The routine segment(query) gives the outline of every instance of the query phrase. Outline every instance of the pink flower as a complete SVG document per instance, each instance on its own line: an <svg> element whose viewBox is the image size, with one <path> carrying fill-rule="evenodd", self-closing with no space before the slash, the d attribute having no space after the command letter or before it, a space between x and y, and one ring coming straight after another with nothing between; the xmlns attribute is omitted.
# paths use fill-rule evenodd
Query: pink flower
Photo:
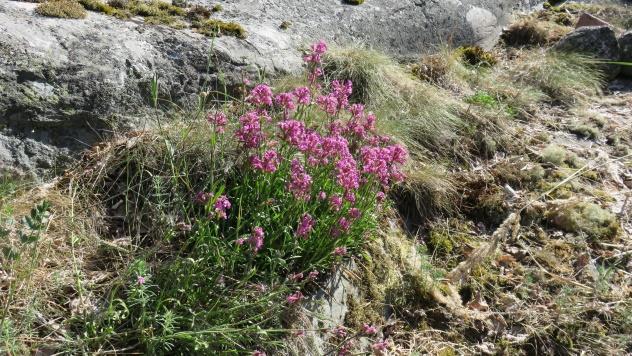
<svg viewBox="0 0 632 356"><path fill-rule="evenodd" d="M349 214L352 219L357 219L361 217L361 211L357 208L352 208L349 210Z"/></svg>
<svg viewBox="0 0 632 356"><path fill-rule="evenodd" d="M332 88L331 94L337 99L337 103L338 105L337 110L340 110L344 108L348 107L349 103L348 99L352 92L352 82L349 80L342 82L335 80L331 82Z"/></svg>
<svg viewBox="0 0 632 356"><path fill-rule="evenodd" d="M262 351L256 350L254 352L253 350L252 356L266 356L266 353Z"/></svg>
<svg viewBox="0 0 632 356"><path fill-rule="evenodd" d="M319 200L323 201L327 199L327 193L323 191L320 191L318 194L318 200Z"/></svg>
<svg viewBox="0 0 632 356"><path fill-rule="evenodd" d="M250 111L239 118L241 126L236 132L235 135L240 142L247 148L255 148L259 146L263 139L263 134L261 130L260 113L256 111Z"/></svg>
<svg viewBox="0 0 632 356"><path fill-rule="evenodd" d="M341 338L343 338L347 336L347 332L344 326L340 325L337 326L337 327L332 330L333 334L338 337Z"/></svg>
<svg viewBox="0 0 632 356"><path fill-rule="evenodd" d="M351 191L346 191L344 195L344 199L349 202L351 203L355 203L356 199L355 193Z"/></svg>
<svg viewBox="0 0 632 356"><path fill-rule="evenodd" d="M385 193L381 191L376 194L376 199L378 203L380 203L384 201L386 197Z"/></svg>
<svg viewBox="0 0 632 356"><path fill-rule="evenodd" d="M338 256L343 256L347 254L347 248L344 246L340 247L336 247L334 250L333 255Z"/></svg>
<svg viewBox="0 0 632 356"><path fill-rule="evenodd" d="M361 119L364 113L364 105L360 104L352 104L349 109L349 111L354 119Z"/></svg>
<svg viewBox="0 0 632 356"><path fill-rule="evenodd" d="M348 156L342 158L336 163L337 181L346 191L358 189L359 185L359 173L357 169L356 163L351 155L346 155Z"/></svg>
<svg viewBox="0 0 632 356"><path fill-rule="evenodd" d="M288 189L292 192L297 199L309 200L312 181L312 179L310 175L306 173L305 169L298 159L293 159L291 163L291 174L290 181L288 185Z"/></svg>
<svg viewBox="0 0 632 356"><path fill-rule="evenodd" d="M377 334L378 331L376 327L366 323L364 323L363 326L363 332L368 335L372 335Z"/></svg>
<svg viewBox="0 0 632 356"><path fill-rule="evenodd" d="M330 95L319 96L316 100L316 102L323 111L332 116L335 116L338 111L339 103L337 99L333 94L328 94Z"/></svg>
<svg viewBox="0 0 632 356"><path fill-rule="evenodd" d="M297 236L301 237L305 239L307 238L311 231L312 231L315 224L315 219L312 218L309 214L305 213L306 214L303 214L300 220L297 230Z"/></svg>
<svg viewBox="0 0 632 356"><path fill-rule="evenodd" d="M311 63L320 64L322 60L322 55L327 51L327 47L326 43L322 40L321 40L311 45L311 53L302 58L306 63Z"/></svg>
<svg viewBox="0 0 632 356"><path fill-rule="evenodd" d="M304 274L302 273L295 273L288 275L288 279L293 282L298 282L304 278Z"/></svg>
<svg viewBox="0 0 632 356"><path fill-rule="evenodd" d="M299 291L296 292L290 295L286 298L287 302L291 305L296 303L303 299L303 294Z"/></svg>
<svg viewBox="0 0 632 356"><path fill-rule="evenodd" d="M372 344L372 348L375 353L380 354L388 348L389 344L387 340L383 340Z"/></svg>
<svg viewBox="0 0 632 356"><path fill-rule="evenodd" d="M338 225L343 232L346 232L350 230L351 224L345 217L341 217L338 221Z"/></svg>
<svg viewBox="0 0 632 356"><path fill-rule="evenodd" d="M250 238L248 240L249 243L253 249L253 250L256 254L259 250L261 250L264 244L264 231L260 226L259 228L258 226L253 228Z"/></svg>
<svg viewBox="0 0 632 356"><path fill-rule="evenodd" d="M342 198L338 195L332 195L330 199L330 204L334 211L338 211L341 209L343 202Z"/></svg>
<svg viewBox="0 0 632 356"><path fill-rule="evenodd" d="M311 93L308 87L299 87L294 90L293 93L296 98L296 101L300 104L305 105L309 105L311 102Z"/></svg>
<svg viewBox="0 0 632 356"><path fill-rule="evenodd" d="M247 240L246 238L240 238L236 240L235 239L235 243L240 246L244 244Z"/></svg>
<svg viewBox="0 0 632 356"><path fill-rule="evenodd" d="M286 110L293 110L296 108L295 104L293 100L293 94L291 93L280 93L282 94L278 94L275 98L275 102Z"/></svg>
<svg viewBox="0 0 632 356"><path fill-rule="evenodd" d="M144 277L139 275L138 277L137 275L137 284L140 285L146 284L145 283L146 281Z"/></svg>
<svg viewBox="0 0 632 356"><path fill-rule="evenodd" d="M373 113L369 113L366 118L365 129L366 130L370 132L371 132L375 131L375 127L376 117Z"/></svg>
<svg viewBox="0 0 632 356"><path fill-rule="evenodd" d="M228 123L226 115L222 112L217 112L213 114L209 113L207 116L207 121L215 127L215 131L218 133L223 133L224 131L224 126Z"/></svg>
<svg viewBox="0 0 632 356"><path fill-rule="evenodd" d="M318 278L319 274L319 272L317 271L313 271L309 273L308 278L310 280L314 280Z"/></svg>
<svg viewBox="0 0 632 356"><path fill-rule="evenodd" d="M264 153L263 158L260 158L256 156L251 156L251 163L254 169L263 171L267 173L272 173L276 171L280 162L278 153L274 150L269 150Z"/></svg>
<svg viewBox="0 0 632 356"><path fill-rule="evenodd" d="M271 106L273 103L272 96L273 94L271 89L268 85L264 84L259 84L252 89L249 96L247 100L251 103L255 105L262 105Z"/></svg>
<svg viewBox="0 0 632 356"><path fill-rule="evenodd" d="M231 208L231 204L229 200L226 196L227 195L221 195L216 201L214 205L215 211L215 212L219 217L223 219L227 219L227 215L226 210L230 209Z"/></svg>
<svg viewBox="0 0 632 356"><path fill-rule="evenodd" d="M283 133L283 138L293 146L298 146L302 142L305 132L305 127L304 123L296 120L286 120L279 123L279 127Z"/></svg>

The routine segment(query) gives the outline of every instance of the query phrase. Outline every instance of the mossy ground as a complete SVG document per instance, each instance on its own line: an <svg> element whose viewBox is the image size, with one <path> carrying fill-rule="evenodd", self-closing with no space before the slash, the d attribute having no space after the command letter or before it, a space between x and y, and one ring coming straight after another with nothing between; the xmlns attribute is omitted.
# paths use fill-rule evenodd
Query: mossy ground
<svg viewBox="0 0 632 356"><path fill-rule="evenodd" d="M144 1L140 0L111 0L107 1L99 0L48 0L39 5L36 11L43 16L79 19L84 19L87 15L86 10L97 12L125 20L137 15L143 17L146 24L155 25L163 25L178 29L192 28L198 32L210 37L215 37L224 35L236 37L242 39L246 38L247 34L246 30L238 23L212 18L213 14L221 12L223 8L220 3L210 7L195 5L188 7L183 7L159 0Z"/></svg>

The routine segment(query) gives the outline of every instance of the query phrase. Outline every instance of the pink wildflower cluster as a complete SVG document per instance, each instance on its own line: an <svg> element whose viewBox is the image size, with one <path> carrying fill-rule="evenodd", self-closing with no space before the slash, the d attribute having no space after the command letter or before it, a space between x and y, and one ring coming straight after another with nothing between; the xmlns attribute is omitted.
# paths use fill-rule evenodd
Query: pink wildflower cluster
<svg viewBox="0 0 632 356"><path fill-rule="evenodd" d="M235 241L238 245L242 245L247 242L251 247L255 254L263 248L264 242L264 238L265 234L263 228L257 226L253 228L252 232L249 238L241 238Z"/></svg>
<svg viewBox="0 0 632 356"><path fill-rule="evenodd" d="M290 181L288 185L288 189L292 192L297 199L305 200L309 200L312 181L312 177L308 174L307 174L305 169L301 162L297 159L293 159L291 163L291 174Z"/></svg>
<svg viewBox="0 0 632 356"><path fill-rule="evenodd" d="M280 162L279 156L277 152L273 150L269 150L264 153L262 157L254 156L251 157L251 164L254 169L262 171L268 173L272 173L276 171Z"/></svg>
<svg viewBox="0 0 632 356"><path fill-rule="evenodd" d="M259 146L262 141L264 137L261 127L260 114L256 111L250 111L239 118L239 120L241 127L236 131L235 135L240 142L247 148L255 148Z"/></svg>
<svg viewBox="0 0 632 356"><path fill-rule="evenodd" d="M231 204L228 198L224 195L221 195L216 201L214 205L215 214L222 219L227 219L227 210L231 208Z"/></svg>
<svg viewBox="0 0 632 356"><path fill-rule="evenodd" d="M307 55L302 58L308 65L310 67L308 75L308 80L312 86L316 86L316 82L319 77L322 76L323 72L321 65L322 65L322 58L323 54L327 52L327 46L325 42L321 40L311 46L311 52Z"/></svg>
<svg viewBox="0 0 632 356"><path fill-rule="evenodd" d="M306 213L305 213L300 219L296 234L300 237L306 239L309 235L311 231L312 231L316 221L315 220L312 216Z"/></svg>
<svg viewBox="0 0 632 356"><path fill-rule="evenodd" d="M248 98L247 97L247 101L255 105L264 106L272 106L273 102L273 96L272 89L268 85L264 84L259 84L252 89Z"/></svg>
<svg viewBox="0 0 632 356"><path fill-rule="evenodd" d="M212 125L217 133L224 133L224 128L228 122L226 115L222 112L217 112L215 113L209 113L207 117L207 121Z"/></svg>
<svg viewBox="0 0 632 356"><path fill-rule="evenodd" d="M300 301L304 298L303 294L299 291L289 295L286 299L287 303L291 305L296 303Z"/></svg>
<svg viewBox="0 0 632 356"><path fill-rule="evenodd" d="M361 172L374 175L383 186L388 186L391 181L399 182L404 178L399 168L400 165L404 164L407 158L407 151L400 145L393 145L385 147L366 146L361 148L361 153L363 169Z"/></svg>

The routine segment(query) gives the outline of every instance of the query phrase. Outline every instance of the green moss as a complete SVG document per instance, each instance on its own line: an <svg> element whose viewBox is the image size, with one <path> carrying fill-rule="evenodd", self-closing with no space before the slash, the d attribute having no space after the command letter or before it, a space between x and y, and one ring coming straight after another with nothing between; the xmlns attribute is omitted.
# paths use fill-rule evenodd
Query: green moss
<svg viewBox="0 0 632 356"><path fill-rule="evenodd" d="M473 66L487 67L491 67L495 65L498 61L493 53L486 51L478 46L468 46L466 47L462 47L458 49L461 57L464 62Z"/></svg>
<svg viewBox="0 0 632 356"><path fill-rule="evenodd" d="M499 103L498 99L492 96L486 91L477 91L474 95L467 98L464 100L468 103L477 105L482 106L486 108L499 108Z"/></svg>
<svg viewBox="0 0 632 356"><path fill-rule="evenodd" d="M177 17L168 15L163 15L159 16L151 16L145 17L145 24L160 25L165 25L177 29L181 29L186 28L186 24Z"/></svg>
<svg viewBox="0 0 632 356"><path fill-rule="evenodd" d="M41 3L36 7L35 12L43 16L52 17L74 19L82 19L86 17L87 13L83 6L76 1L68 0L54 0Z"/></svg>
<svg viewBox="0 0 632 356"><path fill-rule="evenodd" d="M215 13L218 12L223 11L223 8L221 4L215 4L211 9L211 11Z"/></svg>
<svg viewBox="0 0 632 356"><path fill-rule="evenodd" d="M550 163L556 165L562 165L566 157L567 151L563 148L555 144L551 144L544 149L541 153L541 160L546 163Z"/></svg>
<svg viewBox="0 0 632 356"><path fill-rule="evenodd" d="M98 0L79 0L79 3L87 10L104 13L104 14L109 15L113 15L117 10L113 7L108 4L105 3Z"/></svg>
<svg viewBox="0 0 632 356"><path fill-rule="evenodd" d="M547 213L547 217L554 226L568 232L583 234L594 240L611 240L617 237L620 231L620 225L618 219L612 212L608 211L593 203L577 202L562 205Z"/></svg>
<svg viewBox="0 0 632 356"><path fill-rule="evenodd" d="M364 0L345 0L343 1L347 4L354 5L360 5L364 3Z"/></svg>
<svg viewBox="0 0 632 356"><path fill-rule="evenodd" d="M187 11L183 9L165 2L154 0L155 1L146 2L137 0L133 0L128 3L127 8L132 14L145 17L150 16L165 16L169 15L174 16L185 16Z"/></svg>
<svg viewBox="0 0 632 356"><path fill-rule="evenodd" d="M464 246L467 242L471 240L470 231L469 227L458 219L448 219L450 220L434 225L431 229L428 238L428 245L434 253L440 256L445 256L451 254L456 249Z"/></svg>
<svg viewBox="0 0 632 356"><path fill-rule="evenodd" d="M569 131L579 137L594 140L598 138L599 134L599 129L588 125L583 124L572 127Z"/></svg>
<svg viewBox="0 0 632 356"><path fill-rule="evenodd" d="M209 19L202 21L195 21L192 25L194 29L198 32L211 37L216 37L224 35L233 36L242 39L246 38L246 31L240 24L233 22L226 22L221 20L213 19Z"/></svg>

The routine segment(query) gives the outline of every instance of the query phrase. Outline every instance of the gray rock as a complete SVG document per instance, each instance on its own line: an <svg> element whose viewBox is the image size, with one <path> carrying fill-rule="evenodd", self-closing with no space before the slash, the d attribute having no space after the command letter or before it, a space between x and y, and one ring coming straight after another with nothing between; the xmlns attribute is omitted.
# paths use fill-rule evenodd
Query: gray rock
<svg viewBox="0 0 632 356"><path fill-rule="evenodd" d="M256 79L259 69L270 75L301 70L300 49L318 38L342 45L359 42L401 57L415 57L441 44L466 44L493 45L516 3L511 0L370 0L357 7L330 0L301 1L291 0L231 0L222 2L224 10L216 15L225 20L236 21L246 28L249 36L244 40L224 36L213 40L188 30L176 30L160 26L143 25L141 18L124 21L93 12L84 20L45 18L33 13L37 4L0 0L0 170L40 173L62 165L68 156L90 146L114 130L136 128L152 123L155 113L149 104L150 83L155 74L159 78L163 108L168 108L167 101L186 108L195 103L197 93L207 88L215 88L221 80L230 88L240 83L244 74ZM216 2L209 0L194 0L189 2L211 6ZM279 27L284 20L294 24L286 31Z"/></svg>
<svg viewBox="0 0 632 356"><path fill-rule="evenodd" d="M621 61L628 62L632 65L632 29L622 34L619 38L619 44L621 52ZM621 74L628 77L632 77L632 66L622 66L621 70Z"/></svg>
<svg viewBox="0 0 632 356"><path fill-rule="evenodd" d="M620 57L619 45L615 33L611 27L607 26L595 26L591 27L582 27L575 30L562 38L554 47L556 50L583 53L591 56L598 60L609 61L618 61ZM618 74L620 70L620 66L615 64L602 64L600 65L609 79L615 78Z"/></svg>

